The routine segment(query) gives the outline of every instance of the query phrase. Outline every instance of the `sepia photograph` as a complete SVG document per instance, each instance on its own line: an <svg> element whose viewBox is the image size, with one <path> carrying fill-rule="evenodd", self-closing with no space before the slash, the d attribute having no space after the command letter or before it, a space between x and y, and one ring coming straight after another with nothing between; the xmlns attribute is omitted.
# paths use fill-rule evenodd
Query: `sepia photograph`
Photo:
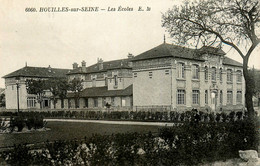
<svg viewBox="0 0 260 166"><path fill-rule="evenodd" d="M24 166L33 165L72 166L76 165L89 166L147 166L256 166L260 166L260 4L260 0L76 0L0 0L0 92L0 165L19 165Z"/></svg>

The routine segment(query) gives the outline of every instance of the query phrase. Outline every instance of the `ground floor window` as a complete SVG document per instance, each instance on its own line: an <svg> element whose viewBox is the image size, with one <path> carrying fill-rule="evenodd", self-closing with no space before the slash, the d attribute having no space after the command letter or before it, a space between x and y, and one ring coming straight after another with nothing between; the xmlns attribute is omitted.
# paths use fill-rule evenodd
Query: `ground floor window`
<svg viewBox="0 0 260 166"><path fill-rule="evenodd" d="M50 106L50 100L48 99L44 99L43 102L43 107L44 107L47 108L45 107L49 108Z"/></svg>
<svg viewBox="0 0 260 166"><path fill-rule="evenodd" d="M223 102L223 93L221 89L220 94L220 103L222 106Z"/></svg>
<svg viewBox="0 0 260 166"><path fill-rule="evenodd" d="M36 97L28 97L27 100L27 107L30 108L34 108L36 105Z"/></svg>
<svg viewBox="0 0 260 166"><path fill-rule="evenodd" d="M185 90L178 90L177 93L177 104L185 104Z"/></svg>
<svg viewBox="0 0 260 166"><path fill-rule="evenodd" d="M232 104L232 99L233 99L232 95L232 91L227 91L227 104Z"/></svg>
<svg viewBox="0 0 260 166"><path fill-rule="evenodd" d="M192 90L192 104L199 104L199 90Z"/></svg>
<svg viewBox="0 0 260 166"><path fill-rule="evenodd" d="M242 91L237 91L237 97L236 95L237 104L241 104L242 102Z"/></svg>
<svg viewBox="0 0 260 166"><path fill-rule="evenodd" d="M94 107L98 107L98 98L94 98Z"/></svg>
<svg viewBox="0 0 260 166"><path fill-rule="evenodd" d="M123 96L121 100L122 102L121 106L122 104L122 106L126 106L126 100Z"/></svg>
<svg viewBox="0 0 260 166"><path fill-rule="evenodd" d="M209 91L205 90L205 104L208 104L208 92Z"/></svg>

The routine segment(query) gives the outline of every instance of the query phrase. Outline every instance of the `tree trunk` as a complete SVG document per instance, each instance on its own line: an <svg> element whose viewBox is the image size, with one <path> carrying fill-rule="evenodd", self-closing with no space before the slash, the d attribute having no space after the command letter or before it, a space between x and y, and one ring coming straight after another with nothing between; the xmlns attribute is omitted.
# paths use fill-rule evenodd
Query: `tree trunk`
<svg viewBox="0 0 260 166"><path fill-rule="evenodd" d="M245 91L246 89L245 96L245 102L248 113L249 118L252 119L253 119L255 115L255 111L254 110L252 97L253 97L254 84L254 80L250 75L248 69L248 58L245 57L243 60L243 73L245 81Z"/></svg>

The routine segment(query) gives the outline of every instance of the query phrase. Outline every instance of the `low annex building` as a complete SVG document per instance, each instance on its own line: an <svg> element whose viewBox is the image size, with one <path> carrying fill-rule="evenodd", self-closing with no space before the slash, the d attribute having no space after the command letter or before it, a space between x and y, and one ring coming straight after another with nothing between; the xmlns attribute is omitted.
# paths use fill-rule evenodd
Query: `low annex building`
<svg viewBox="0 0 260 166"><path fill-rule="evenodd" d="M26 85L26 80L29 79L39 79L60 78L66 78L66 75L69 71L69 69L60 69L48 67L35 67L27 66L27 63L26 66L22 68L4 76L5 81L6 109L17 109L18 107L18 101L16 100L19 100L19 108L22 109L36 108L40 108L40 104L37 101L37 96L32 94L28 94L27 92ZM46 94L43 99L42 106L42 108L50 108L53 106L50 99L51 93L47 91L46 90ZM19 99L16 97L19 96Z"/></svg>
<svg viewBox="0 0 260 166"><path fill-rule="evenodd" d="M26 66L3 77L5 79L6 109L17 109L17 84L19 84L19 100L21 109L36 108L40 108L35 95L27 94L25 83L26 79L43 79L65 77L70 81L76 78L80 79L83 85L83 89L79 94L79 103L75 104L73 93L69 92L64 102L64 108L103 108L109 106L120 108L124 107L133 108L167 107L171 110L184 110L194 108L199 108L216 111L233 108L240 109L244 107L245 99L245 84L242 71L242 64L225 56L226 54L222 49L211 47L203 47L199 49L192 49L165 43L158 46L136 56L129 54L128 58L104 62L103 60L98 58L97 63L90 66L86 66L86 62L82 61L81 66L74 62L72 69L59 69L48 67L47 68ZM51 93L46 91L46 97L43 103L43 108L53 108L53 104L50 100ZM61 102L59 99L56 105L57 110L61 108Z"/></svg>

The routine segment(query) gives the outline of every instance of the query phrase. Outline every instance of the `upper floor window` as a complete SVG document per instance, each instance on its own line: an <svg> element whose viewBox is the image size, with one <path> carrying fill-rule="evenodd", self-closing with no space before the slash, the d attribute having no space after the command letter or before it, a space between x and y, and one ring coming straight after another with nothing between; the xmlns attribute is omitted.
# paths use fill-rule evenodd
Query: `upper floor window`
<svg viewBox="0 0 260 166"><path fill-rule="evenodd" d="M232 82L232 69L227 69L227 80L228 82Z"/></svg>
<svg viewBox="0 0 260 166"><path fill-rule="evenodd" d="M242 72L243 71L239 70L237 72L237 82L241 83L242 81Z"/></svg>
<svg viewBox="0 0 260 166"><path fill-rule="evenodd" d="M185 75L184 70L185 64L183 63L178 63L177 67L178 77L179 78L185 78Z"/></svg>
<svg viewBox="0 0 260 166"><path fill-rule="evenodd" d="M96 87L96 78L92 78L92 87Z"/></svg>
<svg viewBox="0 0 260 166"><path fill-rule="evenodd" d="M214 67L212 67L211 78L213 81L216 81L216 68Z"/></svg>
<svg viewBox="0 0 260 166"><path fill-rule="evenodd" d="M153 74L152 72L149 72L149 78L152 78Z"/></svg>
<svg viewBox="0 0 260 166"><path fill-rule="evenodd" d="M219 78L221 82L223 80L222 69L221 67L220 69L219 74Z"/></svg>
<svg viewBox="0 0 260 166"><path fill-rule="evenodd" d="M118 84L118 76L116 75L114 75L114 85L117 86Z"/></svg>
<svg viewBox="0 0 260 166"><path fill-rule="evenodd" d="M208 68L209 67L205 66L205 73L204 74L205 80L208 80Z"/></svg>
<svg viewBox="0 0 260 166"><path fill-rule="evenodd" d="M133 77L137 77L137 73L132 74L135 76Z"/></svg>
<svg viewBox="0 0 260 166"><path fill-rule="evenodd" d="M165 75L169 75L170 71L169 70L165 70Z"/></svg>
<svg viewBox="0 0 260 166"><path fill-rule="evenodd" d="M105 86L109 85L108 84L108 79L109 78L105 77Z"/></svg>
<svg viewBox="0 0 260 166"><path fill-rule="evenodd" d="M192 65L192 79L198 79L199 77L199 66L197 65Z"/></svg>

